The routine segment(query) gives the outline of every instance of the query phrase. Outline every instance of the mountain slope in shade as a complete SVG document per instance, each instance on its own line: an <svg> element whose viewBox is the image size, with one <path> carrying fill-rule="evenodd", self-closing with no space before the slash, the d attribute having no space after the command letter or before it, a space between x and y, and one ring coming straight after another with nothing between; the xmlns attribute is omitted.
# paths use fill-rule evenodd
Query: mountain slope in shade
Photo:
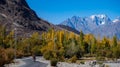
<svg viewBox="0 0 120 67"><path fill-rule="evenodd" d="M41 32L46 31L50 28L52 28L55 26L51 24L46 21L43 20L37 17L36 13L31 9L30 8L28 5L25 0L0 0L0 24L5 26L6 27L8 31L12 30L16 27L19 35L20 34L25 34L23 33L29 34L34 33L32 32L37 31L41 33Z"/></svg>
<svg viewBox="0 0 120 67"><path fill-rule="evenodd" d="M111 37L115 35L119 38L117 39L120 39L120 34L119 36L120 28L120 22L119 24L120 20L120 17L118 17L114 20L112 21L107 15L101 14L103 15L93 15L89 17L82 17L74 16L71 18L69 18L61 23L60 25L65 25L73 28L79 31L82 30L85 34L90 33L95 34L93 35L103 37L104 36Z"/></svg>
<svg viewBox="0 0 120 67"><path fill-rule="evenodd" d="M62 25L56 25L59 27L65 30L76 33L76 34L80 34L80 32L75 29L68 26Z"/></svg>

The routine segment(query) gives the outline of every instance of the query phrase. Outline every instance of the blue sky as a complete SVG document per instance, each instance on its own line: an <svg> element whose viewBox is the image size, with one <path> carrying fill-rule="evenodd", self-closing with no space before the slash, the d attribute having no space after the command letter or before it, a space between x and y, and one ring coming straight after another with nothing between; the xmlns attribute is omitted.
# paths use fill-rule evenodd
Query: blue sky
<svg viewBox="0 0 120 67"><path fill-rule="evenodd" d="M27 0L27 2L32 9L36 12L39 17L44 19L45 20L49 21L49 22L54 24L58 24L63 21L67 19L67 18L71 18L73 16L77 16L84 17L89 16L95 14L104 14L108 15L111 19L115 19L116 17L120 16L120 0Z"/></svg>

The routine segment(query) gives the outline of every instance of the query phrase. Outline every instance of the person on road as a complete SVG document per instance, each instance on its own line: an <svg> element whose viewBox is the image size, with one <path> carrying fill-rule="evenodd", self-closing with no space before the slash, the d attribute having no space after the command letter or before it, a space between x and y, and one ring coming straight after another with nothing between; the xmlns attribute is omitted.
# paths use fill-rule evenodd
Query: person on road
<svg viewBox="0 0 120 67"><path fill-rule="evenodd" d="M33 61L35 62L36 61L36 57L34 53L33 55Z"/></svg>

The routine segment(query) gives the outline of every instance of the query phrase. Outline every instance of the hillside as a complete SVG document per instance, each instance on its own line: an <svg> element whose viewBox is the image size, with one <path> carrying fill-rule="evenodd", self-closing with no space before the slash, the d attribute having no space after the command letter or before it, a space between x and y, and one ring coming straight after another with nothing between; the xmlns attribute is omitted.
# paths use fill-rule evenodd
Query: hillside
<svg viewBox="0 0 120 67"><path fill-rule="evenodd" d="M42 33L44 31L48 31L48 29L55 27L55 26L42 19L38 17L34 11L29 7L25 0L0 0L0 24L5 26L6 27L8 31L15 30L13 29L17 28L17 31L18 35L22 35L24 34L26 36L30 36L30 34L36 31L40 33Z"/></svg>
<svg viewBox="0 0 120 67"><path fill-rule="evenodd" d="M65 30L73 32L77 34L80 34L80 32L73 28L68 26L62 25L56 25L59 27Z"/></svg>

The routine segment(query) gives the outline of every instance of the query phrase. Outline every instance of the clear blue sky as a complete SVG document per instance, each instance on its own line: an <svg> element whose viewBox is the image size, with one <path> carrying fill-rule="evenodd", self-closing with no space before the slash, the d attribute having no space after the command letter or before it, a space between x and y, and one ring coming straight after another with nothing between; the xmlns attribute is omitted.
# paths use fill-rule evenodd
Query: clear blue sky
<svg viewBox="0 0 120 67"><path fill-rule="evenodd" d="M40 18L44 18L43 19L48 21L54 24L58 24L68 18L70 18L75 15L78 16L82 17L89 16L95 14L104 14L108 15L111 19L117 18L115 17L120 16L120 0L27 0L27 2L31 8L35 11Z"/></svg>

